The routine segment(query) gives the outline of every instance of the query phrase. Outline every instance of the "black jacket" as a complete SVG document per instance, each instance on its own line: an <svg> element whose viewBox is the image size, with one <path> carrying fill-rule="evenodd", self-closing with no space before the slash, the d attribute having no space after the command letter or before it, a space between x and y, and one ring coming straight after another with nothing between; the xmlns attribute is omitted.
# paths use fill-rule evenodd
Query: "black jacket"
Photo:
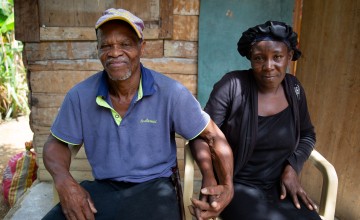
<svg viewBox="0 0 360 220"><path fill-rule="evenodd" d="M236 71L230 72L224 75L222 79L215 84L205 108L205 110L220 128L225 135L234 153L234 176L243 167L250 157L254 148L256 139L258 122L257 87L251 69L250 70ZM297 139L296 142L295 150L287 160L292 167L299 173L301 170L305 161L307 160L313 149L315 144L315 135L314 128L311 122L307 106L306 97L303 89L296 77L287 73L282 83L283 83L286 96L293 113Z"/></svg>

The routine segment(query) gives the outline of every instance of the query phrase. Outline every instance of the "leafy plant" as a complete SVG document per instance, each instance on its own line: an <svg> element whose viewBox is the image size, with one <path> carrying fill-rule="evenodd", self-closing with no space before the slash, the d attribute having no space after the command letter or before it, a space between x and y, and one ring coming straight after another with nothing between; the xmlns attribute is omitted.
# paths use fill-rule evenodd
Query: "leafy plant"
<svg viewBox="0 0 360 220"><path fill-rule="evenodd" d="M19 41L15 41L14 26L14 15L13 6L14 8L13 0L0 0L1 7L0 10L0 42L1 46L0 51L0 115L1 113L0 121L3 119L15 118L22 115L28 114L29 110L27 102L27 94L28 90L26 80L26 75L24 66L22 62L22 56L23 44Z"/></svg>

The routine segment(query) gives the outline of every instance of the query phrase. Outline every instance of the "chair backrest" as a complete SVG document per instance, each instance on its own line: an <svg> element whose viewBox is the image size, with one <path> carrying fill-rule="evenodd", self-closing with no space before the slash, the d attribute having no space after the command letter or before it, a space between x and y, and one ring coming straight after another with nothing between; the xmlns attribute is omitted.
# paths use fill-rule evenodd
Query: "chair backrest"
<svg viewBox="0 0 360 220"><path fill-rule="evenodd" d="M319 208L318 212L321 218L327 220L334 220L336 203L338 184L338 179L337 174L333 165L324 158L320 153L315 150L313 150L310 156L309 161L321 172L323 179L323 183L321 196ZM193 157L191 153L190 147L187 143L184 148L185 152L184 188L183 198L185 209L185 215L187 220L191 220L192 216L187 208L191 203L190 199L193 195L194 183L194 161Z"/></svg>

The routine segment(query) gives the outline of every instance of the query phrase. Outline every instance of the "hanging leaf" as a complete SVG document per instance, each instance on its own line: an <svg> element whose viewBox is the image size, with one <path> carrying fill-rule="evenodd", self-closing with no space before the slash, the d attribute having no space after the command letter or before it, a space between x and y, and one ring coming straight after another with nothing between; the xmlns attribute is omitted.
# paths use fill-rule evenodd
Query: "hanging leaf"
<svg viewBox="0 0 360 220"><path fill-rule="evenodd" d="M10 13L12 14L6 19L1 28L1 33L3 33L3 34L7 32L15 30L14 29L14 13Z"/></svg>

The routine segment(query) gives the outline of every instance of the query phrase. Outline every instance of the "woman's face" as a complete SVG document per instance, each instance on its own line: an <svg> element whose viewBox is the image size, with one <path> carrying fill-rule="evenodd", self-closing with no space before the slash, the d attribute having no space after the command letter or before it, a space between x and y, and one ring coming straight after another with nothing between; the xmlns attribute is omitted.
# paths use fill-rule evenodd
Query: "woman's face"
<svg viewBox="0 0 360 220"><path fill-rule="evenodd" d="M250 54L250 58L251 64L255 78L257 83L260 88L267 89L278 88L285 76L287 68L292 59L293 51L289 51L289 50L285 43L278 41L261 41L254 44L251 49Z"/></svg>

